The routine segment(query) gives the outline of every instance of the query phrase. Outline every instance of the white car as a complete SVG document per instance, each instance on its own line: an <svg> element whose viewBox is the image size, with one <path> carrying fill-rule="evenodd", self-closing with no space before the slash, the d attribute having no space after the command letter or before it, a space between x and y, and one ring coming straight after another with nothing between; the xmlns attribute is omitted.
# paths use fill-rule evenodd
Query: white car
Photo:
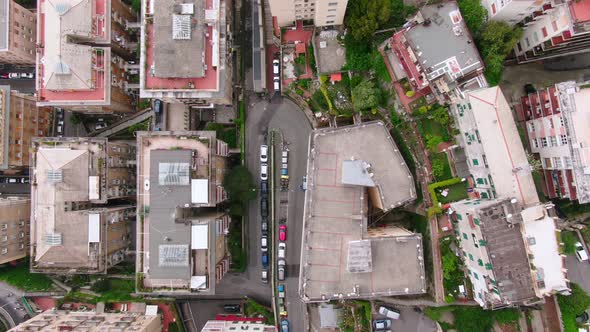
<svg viewBox="0 0 590 332"><path fill-rule="evenodd" d="M150 189L150 183L149 179L145 179L144 182L144 191L149 191Z"/></svg>
<svg viewBox="0 0 590 332"><path fill-rule="evenodd" d="M278 59L274 59L276 60L273 60L273 73L274 75L278 75L279 74L280 66L280 61Z"/></svg>
<svg viewBox="0 0 590 332"><path fill-rule="evenodd" d="M284 259L286 255L286 243L282 242L281 241L278 245L278 257L279 259L283 258Z"/></svg>
<svg viewBox="0 0 590 332"><path fill-rule="evenodd" d="M262 163L264 164L261 164L261 172L260 176L262 181L267 181L268 179L268 165L266 163Z"/></svg>
<svg viewBox="0 0 590 332"><path fill-rule="evenodd" d="M580 262L587 261L588 261L588 255L583 246L580 242L576 242L575 245L576 251L575 253L577 258Z"/></svg>
<svg viewBox="0 0 590 332"><path fill-rule="evenodd" d="M398 319L400 318L400 314L397 310L382 306L380 306L378 312L382 315L392 319Z"/></svg>
<svg viewBox="0 0 590 332"><path fill-rule="evenodd" d="M266 163L268 160L268 146L266 145L261 145L260 148L260 160L262 163Z"/></svg>
<svg viewBox="0 0 590 332"><path fill-rule="evenodd" d="M20 74L18 73L10 73L9 76L9 78L20 78Z"/></svg>
<svg viewBox="0 0 590 332"><path fill-rule="evenodd" d="M273 87L275 91L280 91L280 78L275 76L273 80Z"/></svg>

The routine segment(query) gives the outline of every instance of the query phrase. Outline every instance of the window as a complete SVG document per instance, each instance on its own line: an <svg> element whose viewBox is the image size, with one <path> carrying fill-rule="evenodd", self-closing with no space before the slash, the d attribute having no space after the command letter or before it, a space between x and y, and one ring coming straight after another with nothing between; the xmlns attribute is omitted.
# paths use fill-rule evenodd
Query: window
<svg viewBox="0 0 590 332"><path fill-rule="evenodd" d="M565 168L570 169L572 168L572 162L570 157L564 157L564 160Z"/></svg>
<svg viewBox="0 0 590 332"><path fill-rule="evenodd" d="M9 236L5 235L3 236L2 237L2 242L7 242L8 238L8 237Z"/></svg>
<svg viewBox="0 0 590 332"><path fill-rule="evenodd" d="M7 248L2 248L2 252L1 250L2 255L8 254L7 253Z"/></svg>
<svg viewBox="0 0 590 332"><path fill-rule="evenodd" d="M484 165L487 169L489 166L487 160L487 158L485 154L483 154L482 157L484 164Z"/></svg>
<svg viewBox="0 0 590 332"><path fill-rule="evenodd" d="M25 234L24 232L20 232L19 235L20 238L24 238Z"/></svg>
<svg viewBox="0 0 590 332"><path fill-rule="evenodd" d="M335 12L338 10L336 9L328 9L328 12Z"/></svg>
<svg viewBox="0 0 590 332"><path fill-rule="evenodd" d="M531 140L533 144L534 148L538 148L539 146L538 140L536 138L532 138Z"/></svg>
<svg viewBox="0 0 590 332"><path fill-rule="evenodd" d="M552 159L550 158L543 158L542 160L543 164L543 168L553 168L552 163Z"/></svg>
<svg viewBox="0 0 590 332"><path fill-rule="evenodd" d="M543 37L545 38L549 35L548 34L546 27L543 27L542 30Z"/></svg>
<svg viewBox="0 0 590 332"><path fill-rule="evenodd" d="M495 15L497 10L496 8L496 4L492 4L491 8L492 10L492 15Z"/></svg>
<svg viewBox="0 0 590 332"><path fill-rule="evenodd" d="M558 146L557 136L552 136L550 138L552 148L553 147Z"/></svg>
<svg viewBox="0 0 590 332"><path fill-rule="evenodd" d="M478 159L473 159L472 162L474 166L478 166L479 164L479 163Z"/></svg>
<svg viewBox="0 0 590 332"><path fill-rule="evenodd" d="M462 253L463 251L463 256L466 257L467 257L467 254L463 249Z"/></svg>
<svg viewBox="0 0 590 332"><path fill-rule="evenodd" d="M338 2L332 2L328 3L328 6L337 6L338 4Z"/></svg>
<svg viewBox="0 0 590 332"><path fill-rule="evenodd" d="M557 32L558 28L557 21L555 20L553 21L552 22L552 27L554 32Z"/></svg>
<svg viewBox="0 0 590 332"><path fill-rule="evenodd" d="M525 40L527 47L530 47L530 41L528 37L526 37Z"/></svg>
<svg viewBox="0 0 590 332"><path fill-rule="evenodd" d="M327 24L332 24L336 21L331 20L330 21L326 21Z"/></svg>
<svg viewBox="0 0 590 332"><path fill-rule="evenodd" d="M465 240L469 238L468 237L466 233L462 233L463 237Z"/></svg>
<svg viewBox="0 0 590 332"><path fill-rule="evenodd" d="M472 254L470 254L468 255L470 260L473 261L474 261L474 258Z"/></svg>
<svg viewBox="0 0 590 332"><path fill-rule="evenodd" d="M480 224L479 219L475 218L474 219L474 224L479 226Z"/></svg>
<svg viewBox="0 0 590 332"><path fill-rule="evenodd" d="M534 122L528 122L528 126L529 132L534 132L535 130L535 126Z"/></svg>
<svg viewBox="0 0 590 332"><path fill-rule="evenodd" d="M482 259L478 259L478 261L477 261L479 266L483 266L484 265Z"/></svg>
<svg viewBox="0 0 590 332"><path fill-rule="evenodd" d="M542 145L542 147L546 147L548 146L548 142L546 137L542 137L541 139Z"/></svg>
<svg viewBox="0 0 590 332"><path fill-rule="evenodd" d="M477 273L475 272L473 272L473 275L476 280L479 280L479 277Z"/></svg>
<svg viewBox="0 0 590 332"><path fill-rule="evenodd" d="M548 118L548 121L551 129L552 128L553 130L554 126L553 120L552 118Z"/></svg>
<svg viewBox="0 0 590 332"><path fill-rule="evenodd" d="M472 239L475 247L477 248L479 247L477 239L474 233L470 234L472 235Z"/></svg>
<svg viewBox="0 0 590 332"><path fill-rule="evenodd" d="M563 145L567 145L568 144L567 135L560 135L561 140L561 144Z"/></svg>
<svg viewBox="0 0 590 332"><path fill-rule="evenodd" d="M537 43L539 42L539 39L537 31L534 31L533 36L534 41Z"/></svg>
<svg viewBox="0 0 590 332"><path fill-rule="evenodd" d="M8 228L8 224L4 223L3 225L2 223L2 230L6 230Z"/></svg>
<svg viewBox="0 0 590 332"><path fill-rule="evenodd" d="M553 163L555 168L559 169L563 168L562 161L560 157L553 157Z"/></svg>
<svg viewBox="0 0 590 332"><path fill-rule="evenodd" d="M461 214L457 213L456 216L457 220L462 220L462 218Z"/></svg>
<svg viewBox="0 0 590 332"><path fill-rule="evenodd" d="M336 15L328 15L327 18L335 18Z"/></svg>
<svg viewBox="0 0 590 332"><path fill-rule="evenodd" d="M562 126L564 126L564 120L562 116L559 116L560 126L564 127Z"/></svg>

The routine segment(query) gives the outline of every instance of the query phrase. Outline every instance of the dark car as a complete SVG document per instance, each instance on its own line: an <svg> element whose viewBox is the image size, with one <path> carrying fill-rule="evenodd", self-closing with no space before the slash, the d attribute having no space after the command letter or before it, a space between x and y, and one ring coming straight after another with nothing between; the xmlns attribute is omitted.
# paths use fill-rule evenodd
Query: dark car
<svg viewBox="0 0 590 332"><path fill-rule="evenodd" d="M263 252L265 253L262 253L262 264L263 268L267 268L269 264L269 257L267 252Z"/></svg>
<svg viewBox="0 0 590 332"><path fill-rule="evenodd" d="M268 217L268 201L265 199L261 199L261 216L264 218Z"/></svg>
<svg viewBox="0 0 590 332"><path fill-rule="evenodd" d="M163 102L161 100L157 99L154 102L154 112L157 114L161 114L163 110Z"/></svg>
<svg viewBox="0 0 590 332"><path fill-rule="evenodd" d="M239 313L241 310L241 308L240 304L225 304L223 307L225 312L234 313Z"/></svg>
<svg viewBox="0 0 590 332"><path fill-rule="evenodd" d="M268 182L266 181L261 181L260 190L261 196L263 197L267 197L268 195Z"/></svg>

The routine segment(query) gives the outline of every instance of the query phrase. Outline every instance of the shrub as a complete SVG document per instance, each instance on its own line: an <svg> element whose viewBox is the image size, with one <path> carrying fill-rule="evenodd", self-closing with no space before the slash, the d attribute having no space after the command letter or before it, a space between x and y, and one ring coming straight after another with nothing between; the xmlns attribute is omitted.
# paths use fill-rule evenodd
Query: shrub
<svg viewBox="0 0 590 332"><path fill-rule="evenodd" d="M106 278L102 278L97 280L92 284L91 289L93 291L97 293L103 293L109 291L111 288L111 281Z"/></svg>
<svg viewBox="0 0 590 332"><path fill-rule="evenodd" d="M562 316L562 321L564 326L565 332L577 332L578 330L575 319L577 315L581 314L590 307L590 297L581 287L574 283L570 283L571 295L567 296L561 295L557 296Z"/></svg>
<svg viewBox="0 0 590 332"><path fill-rule="evenodd" d="M575 244L578 240L577 236L572 232L566 231L567 232L562 232L561 236L563 244L564 244L563 249L564 254L569 255L570 255L574 254L576 250L575 248Z"/></svg>
<svg viewBox="0 0 590 332"><path fill-rule="evenodd" d="M415 92L411 90L409 91L408 91L404 94L409 98L410 98L414 96L415 94Z"/></svg>

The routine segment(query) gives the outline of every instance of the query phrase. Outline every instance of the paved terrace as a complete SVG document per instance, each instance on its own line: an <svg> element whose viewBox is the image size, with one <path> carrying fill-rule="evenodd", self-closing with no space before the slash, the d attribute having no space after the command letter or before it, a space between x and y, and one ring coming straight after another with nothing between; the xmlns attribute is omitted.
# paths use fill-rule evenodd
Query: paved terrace
<svg viewBox="0 0 590 332"><path fill-rule="evenodd" d="M37 77L39 89L39 102L49 104L56 102L60 104L77 104L98 105L110 102L110 48L84 45L73 42L66 36L73 35L84 39L88 39L93 43L106 45L110 40L110 2L103 0L68 0L55 4L50 1L40 0L38 14L39 44L43 45L37 61Z"/></svg>
<svg viewBox="0 0 590 332"><path fill-rule="evenodd" d="M413 179L402 157L382 122L372 122L361 125L314 131L310 139L310 153L308 165L308 189L306 193L300 288L300 294L304 301L311 302L342 297L359 298L424 293L425 287L421 237L417 235L408 235L368 238L367 233L367 217L368 197L366 188L358 186L345 186L341 182L343 160L352 158L370 163L374 181L379 188L382 204L389 210L414 200L416 196ZM372 272L350 273L347 267L349 242L370 238Z"/></svg>

